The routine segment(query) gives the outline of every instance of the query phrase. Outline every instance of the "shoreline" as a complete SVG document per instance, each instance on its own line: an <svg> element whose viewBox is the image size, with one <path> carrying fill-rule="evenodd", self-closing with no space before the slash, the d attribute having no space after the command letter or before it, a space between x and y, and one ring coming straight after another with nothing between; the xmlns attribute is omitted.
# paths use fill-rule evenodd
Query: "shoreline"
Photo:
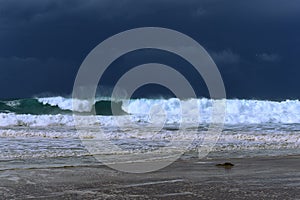
<svg viewBox="0 0 300 200"><path fill-rule="evenodd" d="M180 159L167 167L154 172L142 174L131 174L114 170L100 164L99 165L49 168L41 168L6 170L0 172L0 191L1 195L0 199L176 199L289 199L300 199L299 191L300 189L300 155L295 156L260 157L252 158L214 159ZM217 164L227 162L232 162L235 166L230 169L214 166Z"/></svg>

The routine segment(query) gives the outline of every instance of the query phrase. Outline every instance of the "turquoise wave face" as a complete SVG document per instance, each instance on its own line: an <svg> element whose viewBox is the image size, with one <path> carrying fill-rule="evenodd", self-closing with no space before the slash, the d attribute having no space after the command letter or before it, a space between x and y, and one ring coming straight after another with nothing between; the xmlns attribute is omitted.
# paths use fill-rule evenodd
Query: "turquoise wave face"
<svg viewBox="0 0 300 200"><path fill-rule="evenodd" d="M95 104L96 115L122 115L127 114L122 108L122 102L103 101L97 101ZM114 114L112 111L112 105L114 108Z"/></svg>
<svg viewBox="0 0 300 200"><path fill-rule="evenodd" d="M72 114L72 111L68 109L62 109L58 106L40 102L38 99L17 99L19 100L5 101L0 101L0 113L9 113L22 114L43 115L48 114L52 115L61 114ZM120 115L127 114L126 112L122 110L122 102L100 101L99 101L94 104L95 110L97 115L112 115L112 104L114 107L114 114L116 115ZM88 112L80 112L83 114L91 114Z"/></svg>
<svg viewBox="0 0 300 200"><path fill-rule="evenodd" d="M8 101L4 101L0 102L0 112L8 113L23 114L31 114L35 115L48 114L65 114L69 113L69 111L60 109L58 106L52 106L47 104L43 104L41 103L36 99L19 99L21 100Z"/></svg>

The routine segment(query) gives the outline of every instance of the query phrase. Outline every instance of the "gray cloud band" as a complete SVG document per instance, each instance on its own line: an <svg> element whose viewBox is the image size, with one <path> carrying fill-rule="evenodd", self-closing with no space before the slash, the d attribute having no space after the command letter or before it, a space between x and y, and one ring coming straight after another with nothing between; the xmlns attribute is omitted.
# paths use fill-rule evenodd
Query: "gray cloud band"
<svg viewBox="0 0 300 200"><path fill-rule="evenodd" d="M73 89L73 99L88 99L92 105L95 101L95 96L99 81L105 71L114 60L123 55L129 52L140 49L149 48L164 50L176 54L191 63L203 78L207 86L211 99L219 99L212 101L211 122L201 145L198 150L200 158L205 156L213 147L217 141L222 130L225 113L225 104L226 94L223 81L217 67L209 55L201 45L191 38L179 32L169 29L154 27L132 29L115 35L107 39L94 48L89 54L83 62L77 74ZM160 169L170 164L180 157L187 149L187 148L197 136L197 133L186 133L183 125L180 130L174 133L174 138L181 138L182 134L188 134L183 143L174 139L172 145L167 147L163 147L158 150L144 153L129 153L124 151L107 139L100 126L97 136L94 140L81 139L83 143L90 152L100 161L112 168L123 171L135 173L139 173L153 171ZM128 93L127 99L129 99L135 90L146 84L153 83L162 85L169 89L180 99L184 97L197 98L188 81L178 72L170 67L155 63L151 63L136 67L124 74L119 80L114 88L125 87ZM104 148L108 148L117 152L122 152L117 156L102 155L97 153ZM196 112L198 116L189 116L190 112L181 106L181 114L183 118L194 117L201 118L199 112ZM75 124L80 131L81 122L81 118L74 113ZM124 119L116 117L120 129L124 124ZM160 125L156 127L156 131L160 131L164 126L165 118ZM78 101L73 101L73 106L78 107ZM82 86L87 86L88 89L82 90ZM125 122L130 124L130 119ZM115 96L115 89L112 96ZM114 105L112 109L114 114Z"/></svg>

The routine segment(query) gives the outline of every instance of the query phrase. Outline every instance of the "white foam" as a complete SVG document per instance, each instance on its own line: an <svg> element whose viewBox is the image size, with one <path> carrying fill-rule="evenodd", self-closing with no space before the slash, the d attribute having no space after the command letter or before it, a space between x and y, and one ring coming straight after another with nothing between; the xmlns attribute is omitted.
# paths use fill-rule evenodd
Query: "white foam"
<svg viewBox="0 0 300 200"><path fill-rule="evenodd" d="M63 126L75 126L75 122L73 116L71 115L64 115L60 114L56 115L38 115L22 114L4 113L0 113L0 127L11 127L15 126L30 127L40 127ZM78 120L76 121L76 125L81 126L92 126L102 124L106 124L111 122L115 122L110 117L98 116L77 116Z"/></svg>
<svg viewBox="0 0 300 200"><path fill-rule="evenodd" d="M187 111L184 115L186 122L193 123L211 123L211 115L213 102L219 100L201 99L180 100L174 98L169 100L161 99L137 99L124 102L122 108L128 113L139 117L141 121L149 122L160 121L160 119L154 119L160 117L161 113L165 114L165 121L168 123L182 123L182 110ZM225 124L255 124L276 123L287 124L300 123L300 102L297 100L288 100L280 102L252 100L239 100L226 100L226 111ZM6 114L0 113L0 126L25 125L34 126L45 126L55 124L69 125L73 121L71 117L67 115L41 115L37 116L29 115L22 115ZM82 112L90 111L93 104L87 100L74 100L77 102L73 104L73 99L61 97L52 97L50 98L39 98L38 100L44 104L49 104L53 106L57 106L64 110L72 110ZM110 123L111 118L105 118L103 123ZM77 105L74 109L72 105Z"/></svg>
<svg viewBox="0 0 300 200"><path fill-rule="evenodd" d="M91 109L94 103L87 100L80 100L68 98L64 98L64 97L59 96L57 97L42 98L38 98L38 99L39 102L44 104L44 105L48 104L52 106L57 106L63 110L71 110L81 112L89 112ZM77 107L74 107L75 106Z"/></svg>
<svg viewBox="0 0 300 200"><path fill-rule="evenodd" d="M97 137L98 132L87 128L76 131L74 128L51 128L53 127L42 128L38 127L32 128L23 127L19 128L14 127L7 129L0 129L0 159L17 158L49 157L66 156L78 156L87 154L84 145L80 142L79 138L91 140ZM257 131L250 131L246 129L242 131L229 130L222 133L214 147L213 151L219 152L229 150L247 150L288 149L292 152L300 149L300 131L295 131L291 132L287 131L276 131L270 132L261 130ZM106 139L113 141L121 141L115 144L124 145L129 148L135 149L150 150L156 147L168 146L172 140L173 148L167 148L166 151L177 151L182 148L182 144L188 142L186 139L190 139L190 142L194 140L190 148L197 148L197 145L201 146L202 141L201 137L205 136L204 132L195 130L198 134L198 137L195 141L196 136L191 135L190 131L183 131L178 134L174 131L165 130L157 132L151 129L145 129L141 127L138 129L128 127L120 130L113 127L105 130ZM115 155L125 153L108 147L103 143L98 143L104 146L96 146L104 150L99 153L107 154L111 154ZM19 141L22 137L22 142Z"/></svg>
<svg viewBox="0 0 300 200"><path fill-rule="evenodd" d="M250 124L273 123L300 123L300 102L297 100L288 100L280 102L265 101L253 100L226 100L226 111L225 124ZM149 113L153 105L161 105L170 116L173 116L179 113L180 105L191 112L199 110L198 111L200 115L199 123L210 123L211 117L211 111L213 102L219 100L211 100L203 98L204 99L195 99L180 101L178 99L162 100L153 100L145 99L131 100L128 104L123 106L123 109L127 112L133 114L145 114ZM190 116L197 116L191 113ZM192 120L198 120L197 118Z"/></svg>
<svg viewBox="0 0 300 200"><path fill-rule="evenodd" d="M0 135L2 143L0 141L0 158L12 158L16 157L20 158L37 156L37 157L85 155L87 152L74 139L74 144L70 145L70 141L74 138L84 138L91 139L95 137L99 128L103 128L108 140L121 140L122 144L128 142L131 146L132 140L137 142L137 147L141 146L148 148L147 144L141 143L138 141L150 142L149 147L169 141L182 141L199 136L201 143L201 135L205 130L202 131L195 128L195 122L202 124L209 123L211 119L211 113L212 105L214 100L204 99L193 99L181 101L177 99L160 100L142 99L132 100L123 104L123 109L132 115L118 116L77 116L76 124L73 115L39 115L4 113L0 113ZM223 131L215 147L215 151L234 150L279 149L300 149L300 102L297 100L288 100L280 102L249 100L227 100L226 105L226 114L225 123L227 128ZM80 100L79 107L73 108L72 99L60 97L43 98L38 101L54 106L58 106L62 109L81 111L88 111L90 103ZM187 131L183 131L176 134L176 127L172 129L173 125L181 122L186 123ZM170 125L170 129L166 128L161 131L157 131L157 126L160 126L165 115L166 121ZM185 115L189 117L191 121L182 121L181 108L188 111ZM17 139L24 136L28 142L22 146L23 142L21 144ZM58 138L57 145L53 144L53 138ZM76 131L75 124L79 126L79 131ZM10 145L10 141L16 138L15 142ZM40 138L45 139L44 143L40 143ZM200 118L194 117L196 114L200 114ZM7 152L7 145L11 146ZM197 136L190 134L196 132ZM46 145L50 147L45 151ZM144 125L150 125L146 129ZM68 142L63 142L69 138ZM37 142L31 142L32 139ZM39 148L35 148L39 144Z"/></svg>

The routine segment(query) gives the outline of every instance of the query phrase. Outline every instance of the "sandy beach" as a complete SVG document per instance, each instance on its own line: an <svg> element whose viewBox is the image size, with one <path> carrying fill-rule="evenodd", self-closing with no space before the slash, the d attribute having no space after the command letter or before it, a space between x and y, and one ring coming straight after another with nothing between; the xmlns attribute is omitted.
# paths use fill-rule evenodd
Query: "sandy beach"
<svg viewBox="0 0 300 200"><path fill-rule="evenodd" d="M0 199L282 199L300 199L300 156L286 156L284 157L248 158L224 160L208 159L199 160L199 159L180 160L165 168L155 172L143 174L133 174L116 171L100 164L88 166L40 168L5 170L0 172L0 192L1 194ZM227 161L232 162L235 166L230 169L221 168L214 165Z"/></svg>

